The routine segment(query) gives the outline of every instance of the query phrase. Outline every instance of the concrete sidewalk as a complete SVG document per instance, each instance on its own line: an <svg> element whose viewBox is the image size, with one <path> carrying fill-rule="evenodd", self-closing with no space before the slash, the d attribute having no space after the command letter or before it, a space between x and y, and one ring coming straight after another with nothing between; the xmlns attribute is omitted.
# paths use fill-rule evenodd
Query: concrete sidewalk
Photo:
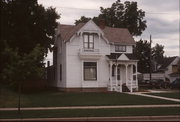
<svg viewBox="0 0 180 122"><path fill-rule="evenodd" d="M180 99L169 98L165 97L158 96L145 94L141 93L134 92L132 93L126 93L129 94L136 95L148 97L161 99L166 100L177 102L180 102Z"/></svg>
<svg viewBox="0 0 180 122"><path fill-rule="evenodd" d="M172 121L170 122L174 121L178 121L179 122L180 120L180 115L169 115L167 116L130 116L114 117L79 117L63 118L35 118L19 119L0 119L0 121L6 122L13 121L11 122L16 121L16 122L19 121L42 121L40 122L45 121Z"/></svg>
<svg viewBox="0 0 180 122"><path fill-rule="evenodd" d="M21 108L21 110L55 110L70 109L103 109L118 108L155 108L170 107L180 107L180 104L166 104L162 105L127 105L111 106L76 106L60 107L33 107ZM0 108L0 111L11 111L18 110L18 108Z"/></svg>

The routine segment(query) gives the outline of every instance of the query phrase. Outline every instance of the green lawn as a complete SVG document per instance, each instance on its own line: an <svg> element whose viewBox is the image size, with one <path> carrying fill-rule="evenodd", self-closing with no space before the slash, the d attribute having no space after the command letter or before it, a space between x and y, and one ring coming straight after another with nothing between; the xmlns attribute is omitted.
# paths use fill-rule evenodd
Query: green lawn
<svg viewBox="0 0 180 122"><path fill-rule="evenodd" d="M174 107L170 108L132 108L114 109L83 109L59 110L54 110L32 111L22 111L21 116L16 112L18 111L0 111L1 116L0 117L2 119L9 118L20 118L18 117L27 118L49 118L66 117L102 117L102 116L106 117L111 116L111 117L116 116L151 116L168 115L180 115L180 108Z"/></svg>
<svg viewBox="0 0 180 122"><path fill-rule="evenodd" d="M160 96L165 97L171 98L180 99L180 92L173 92L169 93L147 93L150 95Z"/></svg>
<svg viewBox="0 0 180 122"><path fill-rule="evenodd" d="M159 104L175 104L180 102L176 102L164 100L153 98L146 97L134 95L131 95L123 93L76 93L53 92L40 92L42 93L27 94L23 94L21 98L21 107L37 107L62 106L88 106L107 105L136 105ZM14 92L4 88L1 89L0 102L0 107L17 107L18 101L18 94Z"/></svg>

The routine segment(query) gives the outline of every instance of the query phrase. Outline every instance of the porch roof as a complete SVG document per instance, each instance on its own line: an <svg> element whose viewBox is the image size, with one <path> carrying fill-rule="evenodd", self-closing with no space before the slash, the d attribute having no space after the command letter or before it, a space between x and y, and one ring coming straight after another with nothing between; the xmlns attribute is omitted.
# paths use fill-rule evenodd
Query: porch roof
<svg viewBox="0 0 180 122"><path fill-rule="evenodd" d="M116 60L123 54L126 56L128 56L126 57L130 60L139 60L133 55L135 54L130 54L118 53L112 53L109 55L105 55L111 60Z"/></svg>

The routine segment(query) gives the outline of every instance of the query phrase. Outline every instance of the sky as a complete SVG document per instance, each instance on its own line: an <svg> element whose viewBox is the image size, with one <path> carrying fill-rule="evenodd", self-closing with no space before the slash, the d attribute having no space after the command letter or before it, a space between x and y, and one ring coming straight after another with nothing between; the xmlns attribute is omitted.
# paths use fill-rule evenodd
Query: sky
<svg viewBox="0 0 180 122"><path fill-rule="evenodd" d="M153 46L157 43L163 45L164 47L165 52L165 56L178 56L179 54L179 49L180 47L179 42L179 37L180 19L179 21L180 16L179 14L180 0L127 0L130 1L136 1L138 4L138 8L143 10L146 14L145 15L145 19L147 22L147 27L146 29L141 36L135 37L134 36L135 41L137 41L141 39L150 41L149 40L150 34L152 35L152 46ZM57 13L61 15L61 18L57 21L63 24L68 24L73 25L75 21L76 20L80 18L82 16L91 17L98 16L100 13L100 8L101 6L105 8L109 7L117 0L38 0L38 3L43 5L46 8L51 6L56 8ZM48 58L47 60L51 58L53 54L49 54ZM122 3L126 0L121 0Z"/></svg>

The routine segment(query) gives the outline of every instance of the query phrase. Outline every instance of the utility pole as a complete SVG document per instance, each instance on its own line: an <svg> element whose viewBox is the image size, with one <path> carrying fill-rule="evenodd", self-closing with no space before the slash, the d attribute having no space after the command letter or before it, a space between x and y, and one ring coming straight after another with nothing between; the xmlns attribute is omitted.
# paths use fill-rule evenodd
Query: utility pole
<svg viewBox="0 0 180 122"><path fill-rule="evenodd" d="M149 58L150 62L149 69L150 80L151 82L152 76L152 66L151 63L152 65L151 57L152 53L151 46L152 43L151 36L150 34L150 54Z"/></svg>
<svg viewBox="0 0 180 122"><path fill-rule="evenodd" d="M180 59L180 0L179 1L179 61ZM180 79L180 63L178 64L179 66L178 67L179 77Z"/></svg>
<svg viewBox="0 0 180 122"><path fill-rule="evenodd" d="M19 116L21 113L21 86L22 84L20 80L18 83L18 110Z"/></svg>
<svg viewBox="0 0 180 122"><path fill-rule="evenodd" d="M179 1L179 58L180 56L180 0Z"/></svg>

